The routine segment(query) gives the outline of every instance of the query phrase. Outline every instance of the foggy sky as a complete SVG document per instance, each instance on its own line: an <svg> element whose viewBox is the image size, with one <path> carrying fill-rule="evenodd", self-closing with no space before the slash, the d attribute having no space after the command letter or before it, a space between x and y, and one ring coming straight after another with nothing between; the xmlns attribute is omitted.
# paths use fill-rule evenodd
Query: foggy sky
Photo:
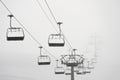
<svg viewBox="0 0 120 80"><path fill-rule="evenodd" d="M47 0L57 20L58 21L62 21L63 23L61 26L62 30L73 48L77 48L78 50L78 54L83 54L88 56L86 57L91 57L91 54L93 57L93 52L84 53L85 49L89 50L93 49L93 45L88 44L94 41L91 37L92 36L96 33L98 42L97 45L98 50L97 51L98 57L98 61L96 65L95 64L95 69L93 69L91 74L83 75L75 75L75 80L119 80L120 78L119 74L120 70L120 62L119 64L120 58L119 59L120 53L120 49L119 51L120 45L120 22L120 1L118 0ZM25 34L25 41L10 42L6 40L6 32L8 27L9 29L9 18L6 16L9 15L8 11L4 8L2 4L0 2L0 80L62 80L70 80L70 76L62 75L55 75L54 73L55 63L55 59L51 56L52 61L51 65L47 66L41 66L37 65L37 58L39 55L39 51L38 44L33 40L32 39L26 31ZM41 9L39 7L36 1L37 0L2 0L19 20L27 29L42 45L45 48L56 57L59 59L61 54L65 54L69 53L69 50L68 45L64 45L66 46L62 48L51 48L49 47L47 42L48 40L48 36L52 33L57 33L45 16ZM39 0L47 13L47 14L54 24L56 24L55 23L49 11L44 2L44 0ZM12 25L17 27L21 27L13 18L13 23ZM58 30L57 26L54 27Z"/></svg>

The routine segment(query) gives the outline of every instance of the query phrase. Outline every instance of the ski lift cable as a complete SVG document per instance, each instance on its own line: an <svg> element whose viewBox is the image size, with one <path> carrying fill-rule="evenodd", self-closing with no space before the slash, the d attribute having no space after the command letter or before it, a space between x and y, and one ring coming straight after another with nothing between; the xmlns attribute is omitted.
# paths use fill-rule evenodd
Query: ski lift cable
<svg viewBox="0 0 120 80"><path fill-rule="evenodd" d="M57 29L56 29L54 24L52 22L43 8L40 2L38 1L40 0L36 0L36 1L43 12L44 14L51 24L55 29L57 32Z"/></svg>
<svg viewBox="0 0 120 80"><path fill-rule="evenodd" d="M31 37L37 44L41 45L41 43L30 33L20 21L14 16L14 18L24 29ZM2 0L0 0L0 1L2 4L7 10L10 14L13 14L10 10L5 4ZM46 52L47 52L55 59L57 59L54 55L50 53L47 49L43 48Z"/></svg>
<svg viewBox="0 0 120 80"><path fill-rule="evenodd" d="M47 1L45 0L44 0L52 16L56 24L58 24L57 20L54 15ZM69 45L71 49L73 49L70 43L63 32L62 30L61 32L63 35L65 39Z"/></svg>
<svg viewBox="0 0 120 80"><path fill-rule="evenodd" d="M52 16L56 24L58 23L57 20L54 15L47 1L45 0L44 0Z"/></svg>
<svg viewBox="0 0 120 80"><path fill-rule="evenodd" d="M36 1L43 12L53 27L56 31L57 32L58 32L56 28L55 27L55 26L52 22L43 8L39 0L36 0ZM55 21L55 23L58 23L55 17L52 12L52 11L49 6L50 5L46 4L47 5L49 9L51 14ZM63 33L64 32L61 32L63 35L66 41L66 43L67 41L69 46L68 47L72 49L72 47L70 43L69 43L67 39Z"/></svg>

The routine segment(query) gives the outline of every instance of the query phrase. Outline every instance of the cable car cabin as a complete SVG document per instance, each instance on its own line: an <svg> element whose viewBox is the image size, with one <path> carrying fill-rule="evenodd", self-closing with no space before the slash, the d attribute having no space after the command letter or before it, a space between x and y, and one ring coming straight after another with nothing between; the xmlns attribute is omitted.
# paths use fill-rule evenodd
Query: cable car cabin
<svg viewBox="0 0 120 80"><path fill-rule="evenodd" d="M84 69L85 68L80 68L79 70L78 68L78 72L77 70L76 74L81 75L87 74L86 73Z"/></svg>
<svg viewBox="0 0 120 80"><path fill-rule="evenodd" d="M97 63L96 58L92 58L91 61L93 63Z"/></svg>
<svg viewBox="0 0 120 80"><path fill-rule="evenodd" d="M94 63L92 62L88 62L87 68L90 69L94 69Z"/></svg>
<svg viewBox="0 0 120 80"><path fill-rule="evenodd" d="M65 45L65 41L63 35L57 34L52 34L49 36L48 43L50 47L63 47Z"/></svg>
<svg viewBox="0 0 120 80"><path fill-rule="evenodd" d="M24 40L24 32L22 28L8 28L7 31L7 40L10 41L17 41Z"/></svg>
<svg viewBox="0 0 120 80"><path fill-rule="evenodd" d="M88 67L88 69L94 69L94 65L92 64L91 63Z"/></svg>
<svg viewBox="0 0 120 80"><path fill-rule="evenodd" d="M62 67L56 67L55 70L55 74L64 74L65 72L64 68Z"/></svg>
<svg viewBox="0 0 120 80"><path fill-rule="evenodd" d="M77 72L78 70L78 68L76 67L74 67L74 72Z"/></svg>
<svg viewBox="0 0 120 80"><path fill-rule="evenodd" d="M71 69L69 68L68 67L65 71L65 75L71 75Z"/></svg>
<svg viewBox="0 0 120 80"><path fill-rule="evenodd" d="M84 72L87 73L91 73L90 69L86 68Z"/></svg>
<svg viewBox="0 0 120 80"><path fill-rule="evenodd" d="M38 57L38 65L50 65L51 61L49 56L46 55L42 55Z"/></svg>

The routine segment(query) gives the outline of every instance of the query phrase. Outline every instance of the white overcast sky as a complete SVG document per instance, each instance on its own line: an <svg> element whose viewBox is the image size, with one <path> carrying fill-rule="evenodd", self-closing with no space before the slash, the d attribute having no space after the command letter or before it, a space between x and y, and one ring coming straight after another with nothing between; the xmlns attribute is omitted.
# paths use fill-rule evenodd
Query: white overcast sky
<svg viewBox="0 0 120 80"><path fill-rule="evenodd" d="M93 45L89 45L94 41L91 37L92 35L93 37L95 32L97 36L98 59L98 64L97 62L95 69L91 71L93 72L91 74L83 75L75 75L75 80L119 80L120 78L119 72L120 72L120 38L120 0L47 0L57 20L57 21L61 21L64 23L61 27L64 33L68 40L71 44L73 48L77 48L79 50L78 53L79 54L83 53L85 55L89 55L88 58L92 56L93 54ZM50 66L38 66L37 63L37 58L39 54L38 44L29 36L27 32L25 32L25 39L24 41L16 42L10 42L6 41L6 31L8 27L9 29L9 18L6 16L10 13L5 9L1 3L0 4L0 80L62 80L70 80L70 76L62 75L55 75L54 72L55 63L55 59L51 57L52 58L52 62ZM50 48L47 43L49 34L54 33L56 33L55 29L52 26L39 7L36 1L37 0L2 0L18 19L28 30L44 47L56 57L59 58L61 54L65 54L69 53L69 49L67 45L64 46L66 47L60 48ZM47 14L54 24L55 26L55 23L49 12L49 11L44 2L44 0L39 0L41 3ZM13 26L20 27L22 27L16 22L13 18ZM89 50L88 53L84 53L85 49ZM58 29L57 25L55 28Z"/></svg>

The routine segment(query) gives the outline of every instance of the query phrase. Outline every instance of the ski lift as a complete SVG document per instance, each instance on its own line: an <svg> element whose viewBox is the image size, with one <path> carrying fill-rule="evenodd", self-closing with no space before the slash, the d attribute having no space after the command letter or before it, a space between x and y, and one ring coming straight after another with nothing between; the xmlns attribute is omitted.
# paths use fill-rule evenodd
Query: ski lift
<svg viewBox="0 0 120 80"><path fill-rule="evenodd" d="M66 68L65 73L65 75L71 75L71 68Z"/></svg>
<svg viewBox="0 0 120 80"><path fill-rule="evenodd" d="M7 37L7 40L10 41L20 41L24 40L24 35L25 37L23 29L19 27L12 27L11 22L12 24L12 17L15 17L12 15L8 15L9 18L10 16L10 28L7 29L7 35L6 33Z"/></svg>
<svg viewBox="0 0 120 80"><path fill-rule="evenodd" d="M81 75L87 74L86 73L84 70L84 68L79 69L76 73L76 74Z"/></svg>
<svg viewBox="0 0 120 80"><path fill-rule="evenodd" d="M91 70L89 66L90 66L89 63L89 61L87 61L87 66L84 67L84 72L87 73L91 73Z"/></svg>
<svg viewBox="0 0 120 80"><path fill-rule="evenodd" d="M78 70L78 68L76 67L74 67L74 72L77 72Z"/></svg>
<svg viewBox="0 0 120 80"><path fill-rule="evenodd" d="M63 47L65 44L64 36L61 34L61 30L60 25L63 23L61 22L56 23L59 25L59 32L60 30L59 34L51 34L48 39L48 45L51 47Z"/></svg>
<svg viewBox="0 0 120 80"><path fill-rule="evenodd" d="M86 74L85 69L83 64L81 64L77 67L78 69L76 73L76 74L81 75L82 75Z"/></svg>
<svg viewBox="0 0 120 80"><path fill-rule="evenodd" d="M94 69L94 66L92 62L88 61L88 67L86 68L90 69Z"/></svg>
<svg viewBox="0 0 120 80"><path fill-rule="evenodd" d="M64 72L65 72L63 67L58 66L58 60L56 60L56 63L55 74L64 74Z"/></svg>
<svg viewBox="0 0 120 80"><path fill-rule="evenodd" d="M63 67L56 67L55 70L55 74L64 74L64 72L65 72Z"/></svg>
<svg viewBox="0 0 120 80"><path fill-rule="evenodd" d="M86 67L84 72L87 73L91 73L91 70L87 68Z"/></svg>
<svg viewBox="0 0 120 80"><path fill-rule="evenodd" d="M97 62L96 58L92 58L91 61L93 63L97 63Z"/></svg>
<svg viewBox="0 0 120 80"><path fill-rule="evenodd" d="M42 48L43 47L39 47L40 49L40 56L38 58L38 65L49 65L51 62L50 57L47 55L43 55L41 54Z"/></svg>

